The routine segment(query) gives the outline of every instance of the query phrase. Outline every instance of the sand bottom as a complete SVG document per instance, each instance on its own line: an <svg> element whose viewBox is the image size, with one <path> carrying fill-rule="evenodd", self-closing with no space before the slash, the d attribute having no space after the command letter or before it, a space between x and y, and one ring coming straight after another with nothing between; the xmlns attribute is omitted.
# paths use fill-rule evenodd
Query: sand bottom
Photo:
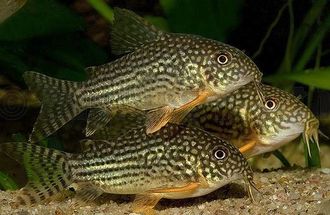
<svg viewBox="0 0 330 215"><path fill-rule="evenodd" d="M271 214L311 214L326 215L330 214L330 169L317 169L313 170L299 169L294 170L280 170L264 173L255 173L255 182L261 193L255 192L255 202L251 202L242 184L230 184L208 195L197 198L178 200L163 200L156 206L157 214L166 215L172 214L175 215L218 215ZM0 215L28 215L33 214L44 215L48 214L57 215L71 215L75 214L84 215L92 215L112 214L117 215L126 214L133 214L130 209L134 196L104 195L93 202L83 203L74 198L67 198L60 201L53 201L49 203L25 207L14 207L15 192L0 192Z"/></svg>

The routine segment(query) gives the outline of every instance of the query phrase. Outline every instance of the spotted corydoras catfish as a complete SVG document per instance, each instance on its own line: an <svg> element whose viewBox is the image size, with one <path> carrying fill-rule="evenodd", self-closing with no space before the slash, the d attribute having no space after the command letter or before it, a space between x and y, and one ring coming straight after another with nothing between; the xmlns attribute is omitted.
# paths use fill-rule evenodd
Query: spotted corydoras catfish
<svg viewBox="0 0 330 215"><path fill-rule="evenodd" d="M223 99L219 99L199 106L192 110L181 123L194 127L199 127L220 137L234 144L246 157L250 157L275 150L288 143L302 134L305 142L309 148L310 139L318 144L318 132L319 122L310 109L306 106L296 97L286 92L274 87L260 84L257 91L253 83L249 83L243 87L233 92ZM127 113L122 112L121 114L117 115L111 125L97 131L92 137L94 139L112 139L124 134L129 130L137 126L144 124L145 117L143 112Z"/></svg>
<svg viewBox="0 0 330 215"><path fill-rule="evenodd" d="M91 144L89 139L86 143L89 147L81 154L70 154L32 144L20 143L8 143L0 144L0 150L24 164L27 169L29 182L18 194L19 204L33 204L46 199L60 192L70 185L74 186L78 197L88 200L95 199L103 193L124 194L137 194L133 207L134 212L152 214L153 208L161 198L177 199L201 196L211 192L233 181L243 179L251 192L253 185L253 173L246 160L237 148L213 135L196 128L188 128L173 124L168 124L160 130L152 134L147 135L144 127L132 130L115 141L97 141Z"/></svg>
<svg viewBox="0 0 330 215"><path fill-rule="evenodd" d="M115 19L112 29L112 51L116 54L127 54L113 62L98 66L87 68L89 78L86 82L78 83L56 79L33 72L25 72L24 77L25 81L37 94L42 101L42 107L31 136L31 140L36 140L36 135L47 136L53 133L83 110L92 108L89 114L86 131L87 136L92 135L97 128L103 127L117 111L126 106L148 111L146 123L147 133L154 133L169 121L177 123L194 107L200 104L222 97L236 89L252 81L259 82L262 75L256 65L242 51L223 43L198 36L185 34L166 33L157 29L132 12L124 9L114 9Z"/></svg>
<svg viewBox="0 0 330 215"><path fill-rule="evenodd" d="M232 93L224 99L211 102L195 108L185 119L184 123L192 126L196 126L213 133L229 141L239 148L246 157L250 157L275 150L295 139L302 134L310 155L310 149L309 145L310 141L314 141L318 144L318 135L319 121L307 106L294 96L277 88L271 86L259 84L258 90L255 90L255 85L251 83Z"/></svg>

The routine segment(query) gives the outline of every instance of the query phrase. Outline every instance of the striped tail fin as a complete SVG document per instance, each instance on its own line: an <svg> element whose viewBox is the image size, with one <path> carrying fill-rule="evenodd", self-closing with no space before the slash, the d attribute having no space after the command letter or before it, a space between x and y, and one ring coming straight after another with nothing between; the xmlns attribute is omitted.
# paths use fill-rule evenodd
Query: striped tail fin
<svg viewBox="0 0 330 215"><path fill-rule="evenodd" d="M80 88L81 83L74 82L63 80L56 79L36 72L29 71L24 73L23 77L27 85L36 93L38 97L42 102L41 110L35 123L29 141L35 142L48 136L52 134L77 115L85 109L79 104L79 103L75 95L76 90Z"/></svg>
<svg viewBox="0 0 330 215"><path fill-rule="evenodd" d="M69 154L52 149L45 148L34 144L20 142L18 143L8 143L0 144L0 150L20 163L25 167L29 181L25 187L20 190L17 199L19 204L24 205L30 205L44 200L64 190L68 185L72 184L71 180L72 180L71 170L67 160L67 155Z"/></svg>

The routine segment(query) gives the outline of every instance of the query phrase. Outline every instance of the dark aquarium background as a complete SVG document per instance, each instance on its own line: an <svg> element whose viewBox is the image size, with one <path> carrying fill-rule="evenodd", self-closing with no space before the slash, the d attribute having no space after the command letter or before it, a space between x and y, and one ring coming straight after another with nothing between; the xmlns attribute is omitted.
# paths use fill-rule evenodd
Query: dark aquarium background
<svg viewBox="0 0 330 215"><path fill-rule="evenodd" d="M110 53L111 41L109 32L113 18L113 8L118 7L130 9L165 31L197 34L227 43L245 51L255 62L264 74L263 82L267 83L288 91L300 97L302 101L310 107L321 123L321 131L330 137L330 2L326 0L165 0L115 0L111 1L89 0L27 0L3 1L0 6L0 142L26 141L39 111L40 105L35 95L28 91L21 75L26 71L32 70L62 79L77 81L85 80L87 76L84 69L89 66L102 64L118 58ZM78 140L83 139L83 131L86 121L87 113L82 113L52 136L44 140L39 144L75 153L80 150ZM19 185L25 183L24 173L17 163L0 154L0 187L8 189L16 187L13 177ZM292 164L303 166L319 166L318 152L311 158L307 158L303 145L299 139L295 143L289 144L281 150L287 160ZM283 164L272 155L256 157L252 162L255 168L278 168ZM330 167L330 141L321 137L321 151L320 156L322 167Z"/></svg>

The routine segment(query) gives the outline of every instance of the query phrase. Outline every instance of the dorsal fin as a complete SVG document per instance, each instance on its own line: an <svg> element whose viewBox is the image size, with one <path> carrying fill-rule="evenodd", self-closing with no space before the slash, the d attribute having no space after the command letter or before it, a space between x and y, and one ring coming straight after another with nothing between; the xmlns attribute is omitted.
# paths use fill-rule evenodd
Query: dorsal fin
<svg viewBox="0 0 330 215"><path fill-rule="evenodd" d="M114 21L111 32L111 42L112 53L118 55L128 53L133 51L145 44L154 41L158 40L164 32L160 31L154 26L149 23L144 19L133 12L125 9L114 8Z"/></svg>

